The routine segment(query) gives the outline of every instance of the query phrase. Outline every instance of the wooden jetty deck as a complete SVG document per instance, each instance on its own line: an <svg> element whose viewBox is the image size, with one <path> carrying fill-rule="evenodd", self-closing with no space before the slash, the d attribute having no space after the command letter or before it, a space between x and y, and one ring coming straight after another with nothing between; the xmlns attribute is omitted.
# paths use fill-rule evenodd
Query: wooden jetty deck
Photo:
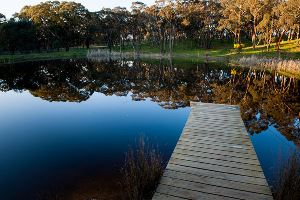
<svg viewBox="0 0 300 200"><path fill-rule="evenodd" d="M257 157L240 115L240 110L238 106L234 106L199 103L192 103L192 109L189 117L181 136L173 153L154 196L152 200L166 200L189 199L194 200L199 199L203 200L234 199L256 200L273 199L272 195Z"/></svg>

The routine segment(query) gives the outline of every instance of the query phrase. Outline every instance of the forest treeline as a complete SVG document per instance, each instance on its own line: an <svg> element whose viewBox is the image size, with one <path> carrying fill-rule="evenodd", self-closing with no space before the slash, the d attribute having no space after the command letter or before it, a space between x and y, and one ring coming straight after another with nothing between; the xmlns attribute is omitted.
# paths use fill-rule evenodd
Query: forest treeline
<svg viewBox="0 0 300 200"><path fill-rule="evenodd" d="M58 51L63 47L67 52L71 47L80 46L85 46L89 48L91 44L104 45L110 49L117 48L121 49L126 45L131 45L138 55L141 50L141 44L145 42L159 48L161 53L167 52L171 54L175 43L180 40L188 40L200 48L212 48L212 42L217 40L233 42L237 48L243 47L244 43L252 43L253 49L259 44L265 44L268 50L271 43L276 42L276 47L279 51L281 40L299 39L300 29L300 0L158 0L152 5L148 6L141 2L133 2L130 10L118 6L112 9L104 8L97 12L89 12L82 4L71 2L48 1L32 6L25 6L20 12L15 14L11 19L6 19L5 15L0 14L0 53L7 52L13 53L18 52L47 51Z"/></svg>

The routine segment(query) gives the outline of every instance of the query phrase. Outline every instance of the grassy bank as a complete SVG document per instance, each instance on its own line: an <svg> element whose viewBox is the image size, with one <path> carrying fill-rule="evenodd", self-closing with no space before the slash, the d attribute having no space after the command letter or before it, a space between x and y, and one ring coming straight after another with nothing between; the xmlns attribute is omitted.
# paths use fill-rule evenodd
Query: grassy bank
<svg viewBox="0 0 300 200"><path fill-rule="evenodd" d="M275 49L275 43L271 44L270 50L267 52L265 45L258 45L254 50L250 44L241 50L233 49L232 43L223 42L214 42L212 45L213 49L201 49L196 47L194 42L190 41L178 41L175 43L173 56L176 62L180 62L191 61L195 62L200 61L209 61L209 62L229 60L236 59L245 56L249 56L254 55L259 57L274 58L274 57L279 58L278 57L286 59L300 59L300 46L297 41L285 41L281 43L281 49L278 53ZM28 61L58 59L81 58L86 57L87 53L87 49L81 48L72 48L68 53L62 50L59 52L21 54L9 55L0 55L0 63L12 63ZM141 49L142 54L146 55L147 58L156 57L160 52L159 48L153 46L149 44L142 44ZM133 55L133 47L129 44L123 48L123 52L130 53ZM168 58L168 51L162 56ZM120 47L116 47L114 51L118 52ZM97 49L95 46L93 49Z"/></svg>
<svg viewBox="0 0 300 200"><path fill-rule="evenodd" d="M269 51L267 51L266 45L258 45L254 50L250 44L246 45L246 47L240 50L233 49L233 43L221 42L214 42L211 49L201 49L196 47L195 44L190 41L177 41L175 44L173 54L176 59L177 56L184 57L202 57L206 56L213 57L226 57L233 58L243 56L255 55L260 56L272 58L274 57L278 57L294 59L300 59L300 45L295 39L291 41L283 41L281 44L281 48L278 53L275 48L276 44L274 43L271 44ZM141 49L141 53L146 54L160 53L160 49L149 44L142 44ZM132 46L128 45L123 48L123 52L133 52ZM119 48L115 48L114 51L119 51ZM168 54L168 52L165 53Z"/></svg>
<svg viewBox="0 0 300 200"><path fill-rule="evenodd" d="M58 51L52 52L32 53L24 54L4 55L0 55L0 63L14 63L30 61L50 60L58 59L62 59L81 58L85 58L87 54L87 49L81 48L73 48L69 51L67 52L62 50L58 52Z"/></svg>

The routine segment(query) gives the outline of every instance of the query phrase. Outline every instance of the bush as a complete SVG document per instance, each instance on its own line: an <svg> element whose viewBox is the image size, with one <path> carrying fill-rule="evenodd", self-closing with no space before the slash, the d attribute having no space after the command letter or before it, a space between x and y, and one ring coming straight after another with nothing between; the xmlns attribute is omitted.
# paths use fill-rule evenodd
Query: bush
<svg viewBox="0 0 300 200"><path fill-rule="evenodd" d="M139 148L135 151L130 149L126 156L126 158L124 166L121 170L122 175L121 180L121 185L123 192L123 198L127 200L131 200L152 199L152 197L158 184L159 180L163 174L164 168L163 160L159 152L152 147L146 146L143 137L140 141Z"/></svg>
<svg viewBox="0 0 300 200"><path fill-rule="evenodd" d="M295 153L290 160L282 167L278 182L275 186L274 194L275 200L299 200L300 198L300 152Z"/></svg>
<svg viewBox="0 0 300 200"><path fill-rule="evenodd" d="M245 44L234 44L234 49L241 49L245 47Z"/></svg>

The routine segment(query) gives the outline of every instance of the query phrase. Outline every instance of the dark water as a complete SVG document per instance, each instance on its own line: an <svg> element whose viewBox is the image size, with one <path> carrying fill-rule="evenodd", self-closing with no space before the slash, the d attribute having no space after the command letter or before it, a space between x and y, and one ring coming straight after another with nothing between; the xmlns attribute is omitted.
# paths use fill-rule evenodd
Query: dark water
<svg viewBox="0 0 300 200"><path fill-rule="evenodd" d="M196 101L233 104L241 105L242 116L269 183L274 184L280 167L299 146L300 126L299 122L300 102L299 80L265 72L246 69L237 69L237 75L231 75L231 68L222 65L194 64L176 64L172 66L168 63L124 62L96 63L83 60L69 60L67 61L49 61L0 66L0 199L10 200L51 199L87 199L91 198L108 199L119 199L120 168L124 163L124 157L129 148L135 148L140 137L145 137L147 144L157 146L162 153L165 161L169 159L189 114L189 101Z"/></svg>

